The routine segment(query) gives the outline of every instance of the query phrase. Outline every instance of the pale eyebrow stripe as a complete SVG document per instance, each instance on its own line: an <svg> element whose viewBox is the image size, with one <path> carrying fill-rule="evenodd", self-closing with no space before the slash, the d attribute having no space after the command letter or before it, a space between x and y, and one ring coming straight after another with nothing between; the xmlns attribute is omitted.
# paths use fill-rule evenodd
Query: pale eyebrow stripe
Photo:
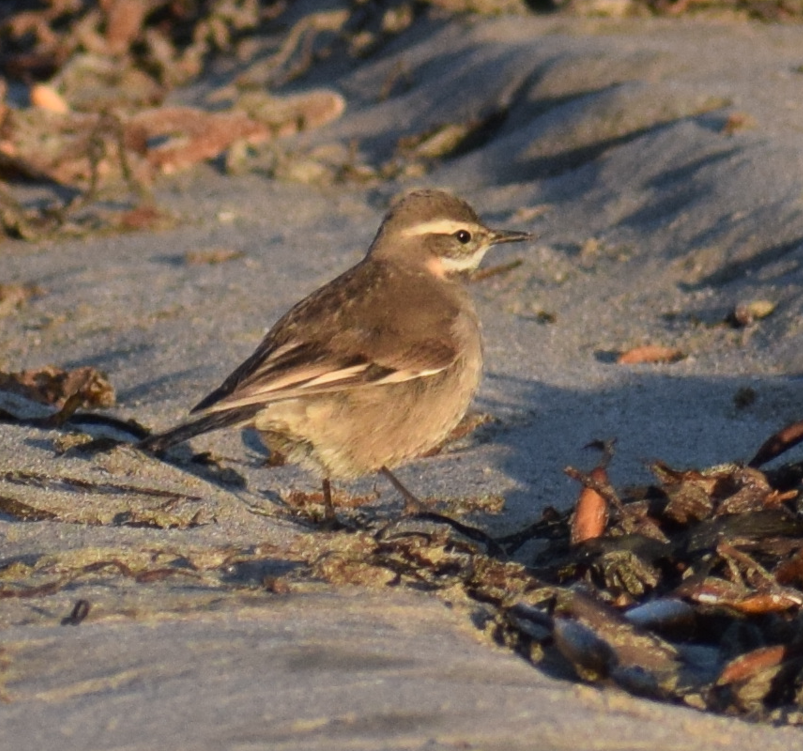
<svg viewBox="0 0 803 751"><path fill-rule="evenodd" d="M407 238L427 234L452 234L462 229L468 229L476 231L477 225L471 222L459 221L444 219L438 219L420 223L402 231L401 236Z"/></svg>

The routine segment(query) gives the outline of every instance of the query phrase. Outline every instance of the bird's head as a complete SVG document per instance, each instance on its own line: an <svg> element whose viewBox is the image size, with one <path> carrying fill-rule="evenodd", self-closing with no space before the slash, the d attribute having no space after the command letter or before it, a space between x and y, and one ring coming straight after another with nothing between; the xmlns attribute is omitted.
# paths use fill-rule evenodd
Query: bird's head
<svg viewBox="0 0 803 751"><path fill-rule="evenodd" d="M485 226L468 203L444 191L428 189L410 192L397 202L386 215L369 251L372 256L390 259L408 264L421 265L428 271L439 277L446 278L476 269L487 251L494 245L529 240L533 236L525 232L491 229Z"/></svg>

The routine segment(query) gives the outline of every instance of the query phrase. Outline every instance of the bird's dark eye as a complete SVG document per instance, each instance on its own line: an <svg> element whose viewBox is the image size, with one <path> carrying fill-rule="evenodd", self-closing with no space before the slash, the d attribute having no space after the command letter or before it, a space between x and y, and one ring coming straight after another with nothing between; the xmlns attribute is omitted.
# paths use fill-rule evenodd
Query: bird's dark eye
<svg viewBox="0 0 803 751"><path fill-rule="evenodd" d="M466 230L460 230L453 234L460 243L465 245L471 241L472 237L471 233Z"/></svg>

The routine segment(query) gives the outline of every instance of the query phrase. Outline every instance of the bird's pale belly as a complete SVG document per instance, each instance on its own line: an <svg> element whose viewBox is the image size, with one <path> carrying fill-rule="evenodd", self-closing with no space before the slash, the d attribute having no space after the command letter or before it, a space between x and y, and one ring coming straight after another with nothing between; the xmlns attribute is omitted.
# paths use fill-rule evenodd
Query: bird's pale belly
<svg viewBox="0 0 803 751"><path fill-rule="evenodd" d="M257 415L254 425L271 451L279 451L289 460L326 476L349 479L379 470L384 466L390 468L424 453L438 445L462 419L479 384L481 363L461 360L445 371L435 375L410 381L274 403Z"/></svg>

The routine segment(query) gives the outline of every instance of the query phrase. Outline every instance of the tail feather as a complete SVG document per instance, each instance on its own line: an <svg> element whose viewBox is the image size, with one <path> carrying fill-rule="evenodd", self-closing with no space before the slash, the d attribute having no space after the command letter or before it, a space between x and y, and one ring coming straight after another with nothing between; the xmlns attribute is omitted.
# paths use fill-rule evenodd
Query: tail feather
<svg viewBox="0 0 803 751"><path fill-rule="evenodd" d="M151 452L160 452L200 434L231 427L247 425L264 405L249 405L230 410L208 413L191 419L164 432L151 435L142 440L137 444L138 448Z"/></svg>

